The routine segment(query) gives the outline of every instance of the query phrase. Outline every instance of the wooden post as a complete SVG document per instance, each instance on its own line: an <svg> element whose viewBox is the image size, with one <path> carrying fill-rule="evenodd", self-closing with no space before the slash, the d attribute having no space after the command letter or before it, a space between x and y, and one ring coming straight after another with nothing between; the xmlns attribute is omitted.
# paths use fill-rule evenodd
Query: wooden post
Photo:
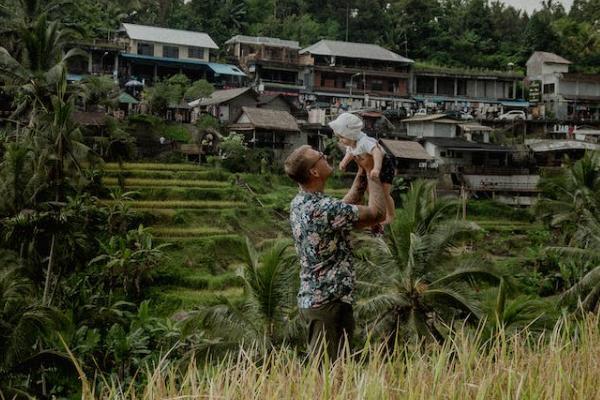
<svg viewBox="0 0 600 400"><path fill-rule="evenodd" d="M465 220L466 220L466 215L467 207L466 209L467 203L467 198L466 191L463 183L461 186L461 192L462 212L462 219Z"/></svg>

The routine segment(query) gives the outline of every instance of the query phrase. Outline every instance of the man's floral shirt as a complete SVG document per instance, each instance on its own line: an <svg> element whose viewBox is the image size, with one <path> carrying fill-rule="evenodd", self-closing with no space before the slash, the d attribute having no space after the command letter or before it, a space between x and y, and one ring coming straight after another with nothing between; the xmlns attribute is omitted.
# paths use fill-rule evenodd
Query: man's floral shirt
<svg viewBox="0 0 600 400"><path fill-rule="evenodd" d="M300 289L298 295L298 304L300 308L315 308L336 300L348 303L353 303L354 274L349 233L359 216L358 207L327 196L322 193L301 192L291 201L290 216L292 231L301 266L300 277Z"/></svg>

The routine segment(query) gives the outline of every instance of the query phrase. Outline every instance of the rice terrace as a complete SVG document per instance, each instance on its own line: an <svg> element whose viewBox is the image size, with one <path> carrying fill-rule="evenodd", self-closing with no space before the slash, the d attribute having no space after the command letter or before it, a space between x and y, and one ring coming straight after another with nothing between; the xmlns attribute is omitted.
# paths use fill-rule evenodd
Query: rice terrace
<svg viewBox="0 0 600 400"><path fill-rule="evenodd" d="M401 0L388 1L138 0L129 2L80 0L0 0L0 383L1 399L600 399L600 5L599 1Z"/></svg>

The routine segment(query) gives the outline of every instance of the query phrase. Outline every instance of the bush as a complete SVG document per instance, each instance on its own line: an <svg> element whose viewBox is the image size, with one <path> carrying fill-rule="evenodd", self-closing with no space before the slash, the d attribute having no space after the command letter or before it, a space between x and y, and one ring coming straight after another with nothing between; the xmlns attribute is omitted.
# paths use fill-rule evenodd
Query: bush
<svg viewBox="0 0 600 400"><path fill-rule="evenodd" d="M261 160L266 159L268 164L272 165L273 159L272 151L262 149L250 149L243 143L243 135L237 134L231 134L222 140L221 147L223 153L222 166L231 172L237 173L242 172L258 173L261 169Z"/></svg>
<svg viewBox="0 0 600 400"><path fill-rule="evenodd" d="M491 200L472 200L467 203L467 215L497 219L505 219L525 221L529 221L533 220L533 215L526 209L514 207Z"/></svg>
<svg viewBox="0 0 600 400"><path fill-rule="evenodd" d="M186 128L181 125L177 124L166 124L162 132L162 136L163 136L167 139L174 140L180 142L188 143L191 138L191 134Z"/></svg>

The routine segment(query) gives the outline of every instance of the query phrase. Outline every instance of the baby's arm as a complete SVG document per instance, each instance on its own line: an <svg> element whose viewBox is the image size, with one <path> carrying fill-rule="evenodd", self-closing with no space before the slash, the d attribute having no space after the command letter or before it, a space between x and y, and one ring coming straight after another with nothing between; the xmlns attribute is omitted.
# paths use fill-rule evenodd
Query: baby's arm
<svg viewBox="0 0 600 400"><path fill-rule="evenodd" d="M384 155L383 151L382 150L379 146L380 145L377 145L372 149L371 154L373 157L374 166L370 173L370 175L372 179L379 178L382 166Z"/></svg>
<svg viewBox="0 0 600 400"><path fill-rule="evenodd" d="M347 166L353 158L352 154L350 152L346 152L345 156L344 157L339 164L339 169L343 171L347 168Z"/></svg>

